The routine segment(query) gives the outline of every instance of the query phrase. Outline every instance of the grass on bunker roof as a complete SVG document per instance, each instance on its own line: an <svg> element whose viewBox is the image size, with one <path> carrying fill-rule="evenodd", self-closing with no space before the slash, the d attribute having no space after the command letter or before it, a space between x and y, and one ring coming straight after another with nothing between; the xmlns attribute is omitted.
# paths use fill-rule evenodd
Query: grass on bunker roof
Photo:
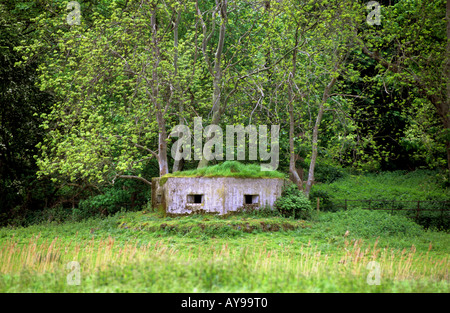
<svg viewBox="0 0 450 313"><path fill-rule="evenodd" d="M285 178L285 174L281 173L277 171L261 171L261 168L259 164L243 164L237 161L225 161L223 163L198 169L189 170L185 171L170 173L163 176L162 178L175 177L226 177L249 178Z"/></svg>

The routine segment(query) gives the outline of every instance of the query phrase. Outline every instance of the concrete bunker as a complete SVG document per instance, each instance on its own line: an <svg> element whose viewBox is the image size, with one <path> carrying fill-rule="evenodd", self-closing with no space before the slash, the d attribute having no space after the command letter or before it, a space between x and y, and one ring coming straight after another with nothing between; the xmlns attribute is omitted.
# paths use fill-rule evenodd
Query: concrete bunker
<svg viewBox="0 0 450 313"><path fill-rule="evenodd" d="M188 215L194 213L206 213L223 215L239 211L243 209L258 209L264 206L273 206L274 202L281 194L285 180L281 178L249 178L227 177L165 177L161 178L157 177L152 179L152 204L153 208L161 210L170 215Z"/></svg>

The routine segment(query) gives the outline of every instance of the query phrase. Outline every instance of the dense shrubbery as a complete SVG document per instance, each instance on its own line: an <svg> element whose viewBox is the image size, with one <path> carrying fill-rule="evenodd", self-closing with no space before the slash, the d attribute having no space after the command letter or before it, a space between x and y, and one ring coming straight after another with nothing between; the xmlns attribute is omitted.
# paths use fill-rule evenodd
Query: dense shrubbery
<svg viewBox="0 0 450 313"><path fill-rule="evenodd" d="M323 183L331 183L336 181L346 176L345 172L341 167L329 164L322 164L318 163L316 167L314 172L315 176L315 181Z"/></svg>
<svg viewBox="0 0 450 313"><path fill-rule="evenodd" d="M86 218L100 213L101 214L106 215L115 213L122 208L125 208L129 206L130 198L130 192L126 190L120 189L112 189L107 189L104 193L91 197L85 200L80 201L79 208L74 210L74 215L77 218Z"/></svg>
<svg viewBox="0 0 450 313"><path fill-rule="evenodd" d="M312 190L309 195L310 200L313 206L317 203L317 198L321 199L319 203L320 207L320 211L334 212L338 210L338 208L333 202L330 195L327 191L323 190Z"/></svg>
<svg viewBox="0 0 450 313"><path fill-rule="evenodd" d="M25 210L19 206L11 210L8 217L1 220L2 224L0 226L27 226L44 222L55 222L59 223L67 221L78 221L94 217L108 216L120 211L128 211L142 208L148 201L150 192L148 187L137 181L122 181L113 186L107 186L96 190L95 194L90 192L87 194L79 191L83 189L79 187L65 187L60 189L56 195L59 200L51 205L38 210Z"/></svg>
<svg viewBox="0 0 450 313"><path fill-rule="evenodd" d="M413 172L398 171L390 172L371 173L363 175L351 175L328 184L320 184L314 185L313 190L320 190L328 192L332 198L339 199L404 200L448 200L450 195L450 188L443 188L442 183L439 179L438 171L418 170Z"/></svg>
<svg viewBox="0 0 450 313"><path fill-rule="evenodd" d="M442 180L438 171L422 170L412 172L400 171L375 173L371 173L364 175L350 175L329 184L317 184L313 186L310 197L313 204L318 196L321 202L321 210L326 211L336 211L343 208L343 199L354 200L372 200L369 207L374 208L390 209L394 213L404 216L415 217L416 211L407 211L404 209L410 209L415 210L417 207L417 201L421 200L420 206L421 210L419 216L415 221L420 225L427 228L445 229L449 229L450 223L448 212L441 212L437 211L431 212L425 212L426 209L440 210L441 209L448 209L443 201L448 201L450 198L450 189L443 186ZM347 205L349 209L358 208L367 208L370 203L361 201L349 201Z"/></svg>
<svg viewBox="0 0 450 313"><path fill-rule="evenodd" d="M83 182L76 184L63 183L59 185L55 183L51 185L46 181L37 181L34 183L35 187L34 194L28 198L35 199L39 199L39 203L23 201L23 204L5 212L0 212L0 227L5 226L27 226L44 222L51 222L78 221L93 217L102 217L110 215L120 211L131 211L143 208L144 206L148 204L151 192L149 186L137 180L123 179L117 179L114 185L94 185ZM159 172L157 162L151 160L143 169L140 173L143 177L152 177L157 176Z"/></svg>
<svg viewBox="0 0 450 313"><path fill-rule="evenodd" d="M312 209L311 204L308 198L299 190L295 184L290 184L283 188L281 197L278 198L274 204L275 208L277 208L282 215L283 216L303 219L307 219L311 218L312 213Z"/></svg>
<svg viewBox="0 0 450 313"><path fill-rule="evenodd" d="M83 200L79 203L78 207L73 210L73 214L72 216L74 220L79 220L95 216L104 216L114 214L120 211L126 211L140 209L149 201L150 192L149 187L135 180L124 180L119 182L118 182L113 186L105 187L101 193Z"/></svg>

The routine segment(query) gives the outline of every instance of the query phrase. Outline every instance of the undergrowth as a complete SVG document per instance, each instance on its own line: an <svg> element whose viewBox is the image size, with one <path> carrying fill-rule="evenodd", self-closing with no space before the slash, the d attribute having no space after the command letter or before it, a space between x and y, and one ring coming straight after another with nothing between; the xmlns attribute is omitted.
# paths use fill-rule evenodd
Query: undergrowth
<svg viewBox="0 0 450 313"><path fill-rule="evenodd" d="M313 185L312 191L322 191L327 193L331 197L335 199L386 200L410 200L414 201L421 200L450 200L450 188L443 186L439 179L438 172L426 170L417 170L413 172L399 171L375 173L370 173L363 175L348 175L331 183L325 184L325 183Z"/></svg>
<svg viewBox="0 0 450 313"><path fill-rule="evenodd" d="M386 210L394 214L415 218L419 200L420 211L416 222L422 226L428 228L446 230L450 229L450 212L445 210L450 206L450 188L443 186L438 171L422 170L417 170L413 172L400 171L375 173L370 173L363 175L348 175L338 180L328 184L320 183L314 185L310 194L312 202L320 198L320 208L324 211L336 211L343 210L346 204L348 209L369 208L374 208Z"/></svg>
<svg viewBox="0 0 450 313"><path fill-rule="evenodd" d="M289 231L310 226L306 221L289 219L284 218L271 211L266 211L258 212L252 211L245 213L226 217L203 215L196 215L179 217L155 218L154 213L142 212L138 212L132 215L128 214L123 218L119 220L119 228L126 229L136 232L148 232L158 236L164 236L177 235L196 238L205 237L209 237L214 238L219 237L224 238L241 236L245 233L251 233Z"/></svg>

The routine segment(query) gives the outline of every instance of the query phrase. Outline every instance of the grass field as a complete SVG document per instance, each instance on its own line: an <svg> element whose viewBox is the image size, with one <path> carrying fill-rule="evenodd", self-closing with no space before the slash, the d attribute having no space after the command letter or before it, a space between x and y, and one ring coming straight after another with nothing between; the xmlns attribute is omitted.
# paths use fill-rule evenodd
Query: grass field
<svg viewBox="0 0 450 313"><path fill-rule="evenodd" d="M321 213L311 221L293 220L275 216L238 215L226 218L211 216L195 216L175 218L163 218L154 212L144 211L123 213L103 219L94 219L60 224L50 223L21 228L0 228L0 292L275 292L449 292L449 254L450 234L443 232L425 231L405 218L380 212L354 210L336 213Z"/></svg>

